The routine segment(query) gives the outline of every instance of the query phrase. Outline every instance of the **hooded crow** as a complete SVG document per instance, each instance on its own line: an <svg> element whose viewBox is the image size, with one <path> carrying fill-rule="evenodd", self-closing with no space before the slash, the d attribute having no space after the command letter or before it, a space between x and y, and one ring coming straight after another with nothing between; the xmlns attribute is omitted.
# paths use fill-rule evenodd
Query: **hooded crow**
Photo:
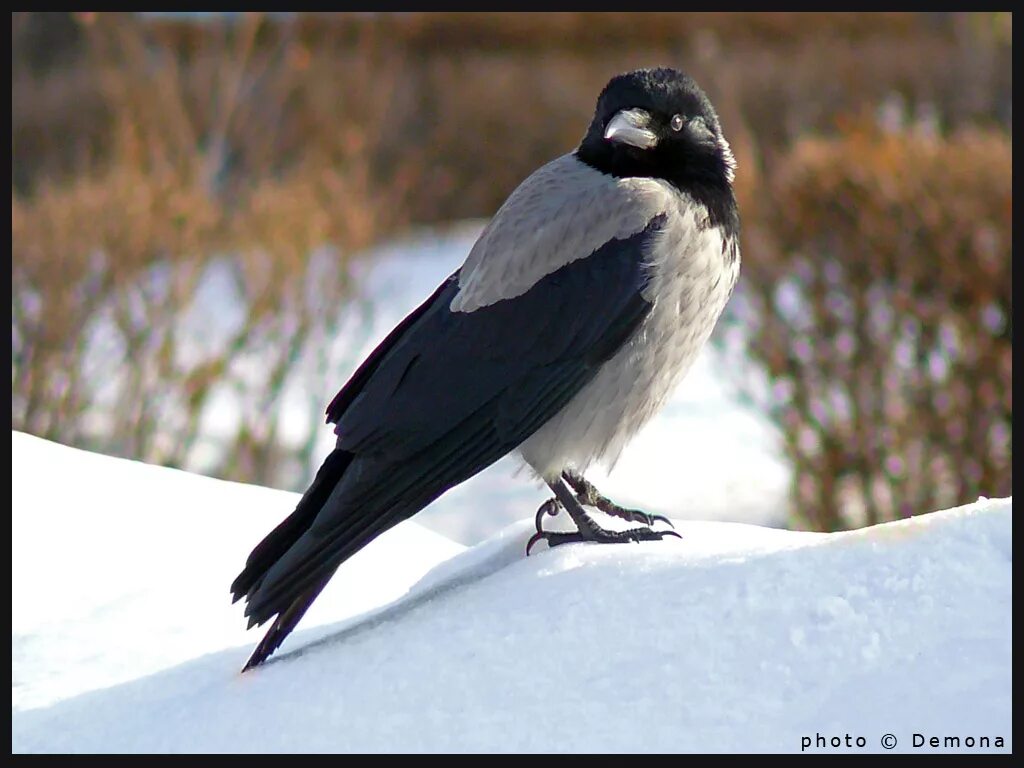
<svg viewBox="0 0 1024 768"><path fill-rule="evenodd" d="M660 518L614 505L582 477L593 462L613 463L631 437L661 408L708 338L733 289L739 270L739 220L732 185L735 163L712 104L692 78L671 68L633 71L613 78L599 96L593 119L578 149L539 168L510 195L480 236L465 261L368 356L326 409L338 440L292 514L255 547L231 588L235 600L245 597L250 626L275 620L243 669L264 662L292 630L340 564L380 535L513 450L555 493L537 512L537 532L528 546L542 539L552 546L581 541L611 543L660 539L671 533L651 528ZM605 531L585 512L586 504L641 524L627 531ZM565 508L579 530L570 534L543 531L540 520Z"/></svg>

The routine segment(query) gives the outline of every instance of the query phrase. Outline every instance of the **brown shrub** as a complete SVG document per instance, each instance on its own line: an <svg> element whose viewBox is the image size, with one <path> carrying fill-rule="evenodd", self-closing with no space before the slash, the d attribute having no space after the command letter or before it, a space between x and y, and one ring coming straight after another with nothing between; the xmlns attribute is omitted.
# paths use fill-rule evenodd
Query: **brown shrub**
<svg viewBox="0 0 1024 768"><path fill-rule="evenodd" d="M101 15L83 22L84 49L109 128L102 150L72 172L39 166L26 194L16 192L12 201L12 419L14 427L56 440L159 463L203 469L214 474L275 484L298 483L305 467L283 462L279 435L286 392L300 376L320 382L309 408L311 425L320 421L329 374L326 356L316 348L337 325L338 305L348 290L348 255L378 239L382 227L401 221L400 207L388 204L369 171L376 138L371 126L387 106L388 68L378 68L369 99L366 56L329 52L318 77L306 77L310 61L296 41L284 39L272 50L254 46L264 20L251 15L184 62L172 51L154 44L148 29L131 19ZM233 427L211 447L206 422L226 397L238 413ZM212 347L193 323L200 310L206 322L222 323ZM200 294L212 277L220 277L221 298ZM302 122L281 119L298 103ZM312 426L299 454L312 451ZM304 356L318 361L311 369L297 364Z"/></svg>
<svg viewBox="0 0 1024 768"><path fill-rule="evenodd" d="M770 391L757 394L783 429L786 454L794 470L793 514L800 524L824 530L852 527L973 501L980 495L1010 495L1012 407L1011 239L1012 231L1011 143L1005 135L971 130L946 139L911 132L887 135L853 126L847 136L833 140L809 139L796 143L773 179L771 217L750 224L741 292L732 315L737 327L725 336L769 374Z"/></svg>
<svg viewBox="0 0 1024 768"><path fill-rule="evenodd" d="M993 156L1009 152L1008 140L972 128L1011 125L1010 14L301 14L285 18L249 15L213 22L140 19L129 14L13 14L12 19L12 418L15 427L73 444L231 477L298 488L308 480L314 431L341 372L326 352L349 289L348 256L408 224L488 216L533 168L574 147L591 115L595 96L611 75L637 66L680 65L702 83L717 106L740 163L737 185L745 231L744 274L730 317L753 328L745 346L784 396L773 404L799 477L796 499L803 525L837 527L1008 489L1009 371L1008 185ZM212 275L226 281L241 318L214 347L190 348L180 327ZM304 383L310 427L300 450L282 447L284 393ZM869 111L901 126L917 123L950 140L888 137L842 126ZM228 391L242 415L217 451L208 450L206 421ZM983 281L984 253L999 254L998 284ZM958 404L962 401L985 412L968 424ZM970 455L985 432L989 451Z"/></svg>

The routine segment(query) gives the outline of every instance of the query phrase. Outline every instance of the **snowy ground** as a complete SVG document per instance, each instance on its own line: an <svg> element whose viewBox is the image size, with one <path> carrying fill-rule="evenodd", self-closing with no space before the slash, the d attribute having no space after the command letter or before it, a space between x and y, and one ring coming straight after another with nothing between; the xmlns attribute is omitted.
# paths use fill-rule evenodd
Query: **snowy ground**
<svg viewBox="0 0 1024 768"><path fill-rule="evenodd" d="M880 752L887 733L897 740L896 752L1011 750L1011 499L983 501L965 507L845 534L794 533L733 523L677 521L684 539L630 546L573 546L522 556L533 522L522 520L470 550L408 521L369 546L342 568L274 662L241 677L238 673L259 632L244 633L240 606L229 606L227 587L251 547L297 500L294 494L229 483L77 451L14 432L12 439L12 751L246 751L759 751Z"/></svg>

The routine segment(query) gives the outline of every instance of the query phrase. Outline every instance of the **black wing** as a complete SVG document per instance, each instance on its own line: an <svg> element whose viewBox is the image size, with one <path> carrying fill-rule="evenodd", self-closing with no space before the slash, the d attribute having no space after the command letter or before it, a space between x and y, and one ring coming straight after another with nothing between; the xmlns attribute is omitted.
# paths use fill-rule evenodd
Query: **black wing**
<svg viewBox="0 0 1024 768"><path fill-rule="evenodd" d="M331 575L338 565L388 528L413 515L450 488L471 477L517 447L571 400L633 333L652 308L642 294L648 276L645 261L649 241L664 221L659 215L633 237L611 241L587 257L570 263L545 277L524 294L467 313L448 309L459 288L457 272L387 337L336 396L327 413L336 426L338 449L352 458L306 532L267 571L250 593L246 613L259 623L284 610Z"/></svg>

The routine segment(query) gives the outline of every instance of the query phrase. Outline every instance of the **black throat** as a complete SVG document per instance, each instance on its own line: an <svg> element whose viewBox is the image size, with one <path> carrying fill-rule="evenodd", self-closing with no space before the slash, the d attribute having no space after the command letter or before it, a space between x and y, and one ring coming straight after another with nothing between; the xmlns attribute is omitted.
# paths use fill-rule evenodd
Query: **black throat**
<svg viewBox="0 0 1024 768"><path fill-rule="evenodd" d="M739 234L739 217L734 194L728 178L724 159L717 153L698 151L685 146L658 146L645 150L627 145L619 144L589 135L575 152L576 158L603 173L619 178L656 178L666 181L707 208L711 226L721 227L725 235L736 238Z"/></svg>

